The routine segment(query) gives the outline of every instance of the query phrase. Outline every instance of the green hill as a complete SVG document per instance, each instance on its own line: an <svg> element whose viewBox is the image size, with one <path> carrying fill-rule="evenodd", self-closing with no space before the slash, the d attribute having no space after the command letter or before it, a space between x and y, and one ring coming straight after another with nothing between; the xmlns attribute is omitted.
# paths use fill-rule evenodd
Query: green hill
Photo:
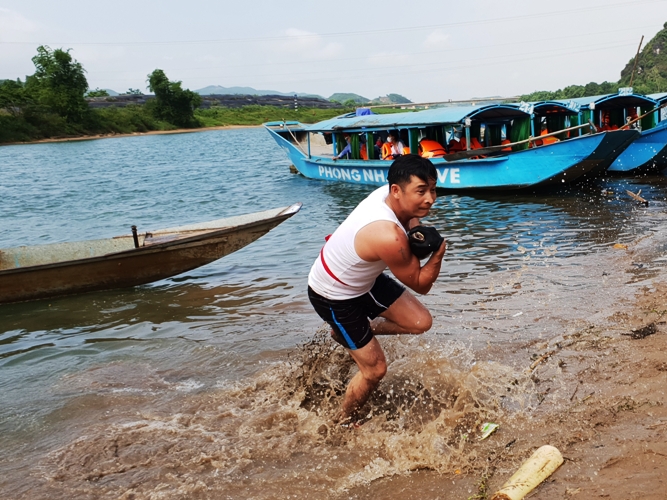
<svg viewBox="0 0 667 500"><path fill-rule="evenodd" d="M657 33L644 47L641 51L638 59L632 86L635 92L644 94L648 94L667 91L667 23L665 23L662 30ZM621 78L619 82L621 87L629 86L633 67L635 63L635 58L633 57L621 72Z"/></svg>
<svg viewBox="0 0 667 500"><path fill-rule="evenodd" d="M667 23L665 23L662 30L657 33L644 47L640 52L632 86L635 93L648 94L667 91ZM600 84L593 82L583 85L573 85L554 91L538 91L528 94L522 95L521 98L526 101L533 101L555 99L565 99L597 95L617 92L619 87L625 87L629 86L635 60L634 56L621 72L619 82L604 82Z"/></svg>
<svg viewBox="0 0 667 500"><path fill-rule="evenodd" d="M401 95L392 93L385 96L381 96L374 99L369 99L354 93L336 93L330 96L328 100L338 102L345 104L371 104L378 105L401 104L407 104L413 102Z"/></svg>
<svg viewBox="0 0 667 500"><path fill-rule="evenodd" d="M395 94L387 94L386 96L382 96L372 100L371 103L374 104L405 104L412 103L409 99L399 94Z"/></svg>
<svg viewBox="0 0 667 500"><path fill-rule="evenodd" d="M327 100L341 103L345 103L349 101L352 101L357 104L365 104L371 101L369 99L354 93L335 93L329 97Z"/></svg>

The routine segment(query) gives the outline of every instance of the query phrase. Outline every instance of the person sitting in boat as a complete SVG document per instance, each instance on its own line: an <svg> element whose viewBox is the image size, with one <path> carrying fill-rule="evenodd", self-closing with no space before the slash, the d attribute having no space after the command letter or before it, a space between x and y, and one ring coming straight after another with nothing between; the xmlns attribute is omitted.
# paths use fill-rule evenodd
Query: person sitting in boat
<svg viewBox="0 0 667 500"><path fill-rule="evenodd" d="M403 155L411 154L411 151L409 145L409 140L408 131L406 130L402 130L400 136L399 135L399 140L403 145Z"/></svg>
<svg viewBox="0 0 667 500"><path fill-rule="evenodd" d="M598 132L614 130L618 129L618 125L611 125L611 118L609 110L603 110L601 114L601 125L598 129Z"/></svg>
<svg viewBox="0 0 667 500"><path fill-rule="evenodd" d="M448 145L449 153L461 152L467 150L467 142L465 137L460 130L455 129L454 134ZM470 141L470 149L472 150L484 148L476 137L472 137Z"/></svg>
<svg viewBox="0 0 667 500"><path fill-rule="evenodd" d="M359 150L360 158L363 160L368 160L367 144L366 135L362 133L359 137L360 147L360 152Z"/></svg>
<svg viewBox="0 0 667 500"><path fill-rule="evenodd" d="M435 158L444 156L447 152L444 147L439 142L426 138L422 138L419 143L419 153L422 157L427 158Z"/></svg>
<svg viewBox="0 0 667 500"><path fill-rule="evenodd" d="M399 140L395 132L390 132L387 138L387 142L384 143L382 147L381 156L382 160L392 160L401 156L404 154L404 147L403 143Z"/></svg>
<svg viewBox="0 0 667 500"><path fill-rule="evenodd" d="M378 137L374 145L374 152L375 154L374 156L377 160L377 158L381 158L383 143L384 145L382 138Z"/></svg>
<svg viewBox="0 0 667 500"><path fill-rule="evenodd" d="M640 122L637 120L638 116L636 107L631 107L626 110L626 124L628 124L630 128L636 129L640 129Z"/></svg>
<svg viewBox="0 0 667 500"><path fill-rule="evenodd" d="M351 138L349 134L344 134L344 138L347 144L343 150L337 155L333 158L334 161L342 158L349 159L351 156L352 151L351 150Z"/></svg>

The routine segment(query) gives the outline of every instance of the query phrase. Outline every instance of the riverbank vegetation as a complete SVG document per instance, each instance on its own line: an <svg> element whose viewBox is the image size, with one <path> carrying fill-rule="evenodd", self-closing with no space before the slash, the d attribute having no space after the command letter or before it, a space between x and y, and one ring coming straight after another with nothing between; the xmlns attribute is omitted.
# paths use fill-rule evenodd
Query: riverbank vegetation
<svg viewBox="0 0 667 500"><path fill-rule="evenodd" d="M301 108L297 110L270 106L247 106L240 108L214 107L200 110L201 96L192 91L182 88L181 82L169 80L164 71L157 69L147 77L148 89L156 95L142 105L129 105L121 107L90 108L85 97L102 97L108 93L99 89L89 90L84 68L71 55L69 51L40 46L32 60L35 66L35 73L22 80L5 80L0 82L0 143L27 142L53 138L71 138L85 136L123 134L230 125L259 125L265 121L292 120L310 123L333 117L345 112L353 111L354 107L326 109ZM129 89L128 94L140 93L135 89Z"/></svg>
<svg viewBox="0 0 667 500"><path fill-rule="evenodd" d="M50 138L163 130L176 128L181 122L173 123L164 117L164 107L175 106L167 99L163 106L158 96L150 106L137 106L120 109L113 108L96 110L90 108L86 99L88 84L83 66L73 59L69 51L40 46L32 60L35 66L35 73L24 80L7 80L0 82L0 143L15 142L24 142ZM155 86L161 89L166 86L168 98L174 94L174 86L180 87L180 82L155 81ZM193 114L195 101L189 111L189 117L194 123ZM182 99L175 104L182 105ZM193 97L186 93L187 98Z"/></svg>

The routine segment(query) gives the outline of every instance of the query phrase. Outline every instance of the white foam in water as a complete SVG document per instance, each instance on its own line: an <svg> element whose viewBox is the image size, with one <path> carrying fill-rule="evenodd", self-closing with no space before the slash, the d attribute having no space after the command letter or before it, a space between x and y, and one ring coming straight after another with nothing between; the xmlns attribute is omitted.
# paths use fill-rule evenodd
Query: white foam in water
<svg viewBox="0 0 667 500"><path fill-rule="evenodd" d="M183 381L173 384L171 384L177 391L188 392L196 390L201 388L205 385L203 383L195 380L187 380Z"/></svg>

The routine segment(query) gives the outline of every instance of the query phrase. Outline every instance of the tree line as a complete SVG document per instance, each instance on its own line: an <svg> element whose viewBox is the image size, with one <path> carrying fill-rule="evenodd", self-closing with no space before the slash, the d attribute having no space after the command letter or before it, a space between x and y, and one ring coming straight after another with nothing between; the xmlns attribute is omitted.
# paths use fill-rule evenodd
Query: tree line
<svg viewBox="0 0 667 500"><path fill-rule="evenodd" d="M645 95L667 91L667 22L663 27L645 46L637 56L632 58L621 72L619 81L598 83L592 82L585 85L571 85L555 91L537 91L520 97L525 101L534 101L558 99L568 99L614 93L623 87L632 87L634 92Z"/></svg>
<svg viewBox="0 0 667 500"><path fill-rule="evenodd" d="M217 106L206 109L199 108L202 99L198 94L182 87L181 81L170 81L163 70L157 69L147 76L147 87L155 96L142 105L131 105L119 107L90 108L86 98L109 96L106 91L98 89L90 90L86 77L86 72L80 63L73 59L70 50L53 49L41 45L32 59L36 72L22 80L0 80L0 143L25 142L50 138L119 134L188 128L236 125L258 125L264 122L279 120L293 120L309 123L331 118L341 113L353 111L354 106L329 109L319 109L303 107L288 109L282 107L251 105L240 108L229 108ZM124 94L143 94L140 90L131 88Z"/></svg>
<svg viewBox="0 0 667 500"><path fill-rule="evenodd" d="M196 93L182 87L181 82L169 80L163 70L157 68L147 78L148 88L156 96L140 109L118 110L96 110L89 107L85 98L106 93L98 90L90 91L84 67L71 56L70 50L52 49L47 46L40 46L32 60L36 71L24 79L0 81L0 142L30 140L58 136L82 135L197 127L201 125L193 113L201 103L201 97ZM129 93L142 93L131 88Z"/></svg>

